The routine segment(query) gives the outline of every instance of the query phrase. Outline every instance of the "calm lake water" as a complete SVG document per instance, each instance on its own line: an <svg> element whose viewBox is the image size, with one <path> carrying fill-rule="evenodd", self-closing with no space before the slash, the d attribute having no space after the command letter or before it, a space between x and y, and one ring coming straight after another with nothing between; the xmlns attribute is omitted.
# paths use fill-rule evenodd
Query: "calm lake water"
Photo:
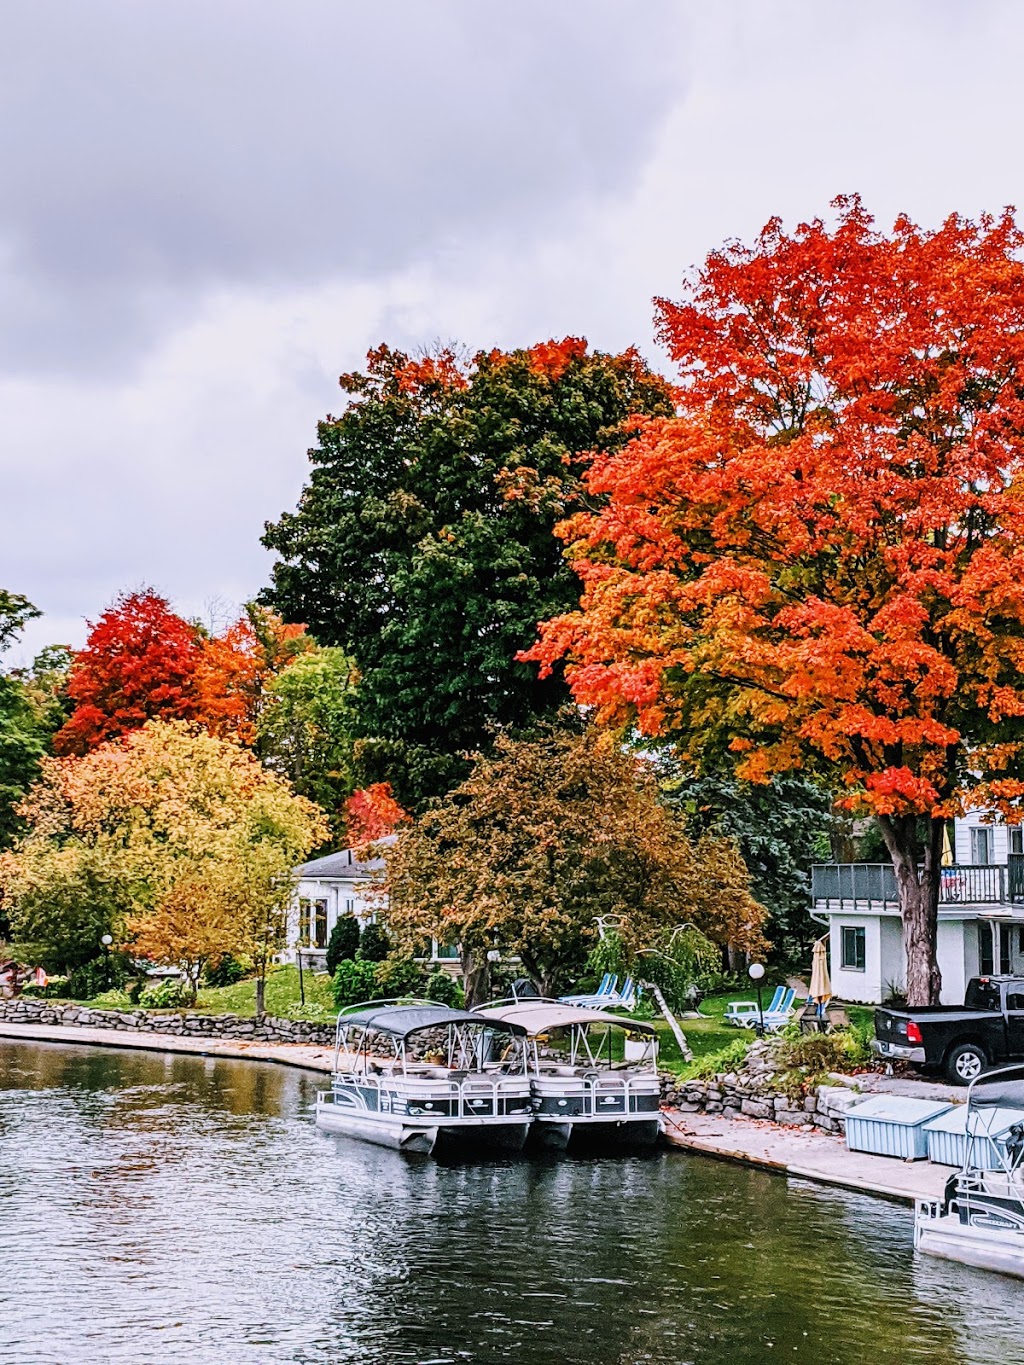
<svg viewBox="0 0 1024 1365"><path fill-rule="evenodd" d="M319 1133L311 1118L317 1078L260 1064L0 1042L0 1361L19 1365L165 1362L381 1365L516 1362L522 1365L723 1365L799 1361L803 1365L1007 1364L1024 1360L1024 1285L913 1256L908 1209L677 1153L641 1158L437 1164Z"/></svg>

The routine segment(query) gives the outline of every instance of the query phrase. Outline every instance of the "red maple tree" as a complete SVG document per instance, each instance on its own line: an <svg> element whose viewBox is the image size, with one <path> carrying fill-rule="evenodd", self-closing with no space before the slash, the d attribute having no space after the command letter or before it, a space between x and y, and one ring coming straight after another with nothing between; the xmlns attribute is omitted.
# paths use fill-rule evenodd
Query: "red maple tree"
<svg viewBox="0 0 1024 1365"><path fill-rule="evenodd" d="M172 611L166 600L151 589L122 594L89 628L86 646L75 654L68 684L68 695L75 705L72 714L53 740L57 754L82 754L112 738L144 725L151 718L194 720L199 716L194 682L202 647L196 628Z"/></svg>
<svg viewBox="0 0 1024 1365"><path fill-rule="evenodd" d="M371 844L391 835L400 824L409 820L409 815L395 798L390 782L378 782L356 791L343 803L349 840L352 846L357 848Z"/></svg>
<svg viewBox="0 0 1024 1365"><path fill-rule="evenodd" d="M667 738L699 760L706 746L725 743L738 755L738 772L757 782L794 769L822 774L849 807L877 818L899 882L910 1002L933 1003L942 984L935 953L943 822L971 806L993 807L1015 821L1024 782L1024 243L1011 212L973 222L955 216L931 231L900 217L890 235L878 233L857 198L838 199L835 227L817 220L789 234L773 219L751 247L730 242L688 280L682 302L658 301L659 333L680 371L676 417L647 421L631 445L592 464L587 485L595 504L562 527L584 587L581 609L546 624L530 656L547 667L565 657L575 696L607 720Z"/></svg>
<svg viewBox="0 0 1024 1365"><path fill-rule="evenodd" d="M220 635L211 635L174 612L164 598L150 588L123 594L90 626L86 645L74 657L67 689L75 710L53 740L57 754L83 754L109 740L137 729L153 718L197 721L213 734L251 745L266 680L309 643L302 626L286 626L271 612L254 607Z"/></svg>

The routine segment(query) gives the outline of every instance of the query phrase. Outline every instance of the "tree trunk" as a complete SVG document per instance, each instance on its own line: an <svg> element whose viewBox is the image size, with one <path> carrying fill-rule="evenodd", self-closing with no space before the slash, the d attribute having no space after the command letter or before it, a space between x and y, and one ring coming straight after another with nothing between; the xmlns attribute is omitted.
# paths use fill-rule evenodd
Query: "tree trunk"
<svg viewBox="0 0 1024 1365"><path fill-rule="evenodd" d="M490 996L490 967L485 957L479 957L470 949L462 949L462 967L466 1009L476 1004L485 1002Z"/></svg>
<svg viewBox="0 0 1024 1365"><path fill-rule="evenodd" d="M265 978L262 973L256 977L255 984L255 1017L257 1022L261 1021L264 1015L265 985Z"/></svg>
<svg viewBox="0 0 1024 1365"><path fill-rule="evenodd" d="M928 821L927 836L923 843L919 835L917 818L910 816L877 818L891 858L898 885L906 966L905 992L908 1004L912 1006L938 1005L941 989L941 975L937 962L937 917L940 885L943 820L933 818Z"/></svg>
<svg viewBox="0 0 1024 1365"><path fill-rule="evenodd" d="M730 942L727 946L726 953L729 973L738 975L745 971L748 964L748 954L742 949Z"/></svg>

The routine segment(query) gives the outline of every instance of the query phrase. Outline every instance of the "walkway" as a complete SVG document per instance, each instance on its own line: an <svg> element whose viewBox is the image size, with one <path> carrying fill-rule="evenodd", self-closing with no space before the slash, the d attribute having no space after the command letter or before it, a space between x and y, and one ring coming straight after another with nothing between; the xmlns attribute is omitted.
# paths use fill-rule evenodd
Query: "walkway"
<svg viewBox="0 0 1024 1365"><path fill-rule="evenodd" d="M323 1046L166 1035L149 1032L78 1026L27 1024L0 1022L0 1038L68 1044L86 1044L103 1047L139 1049L164 1053L171 1052L238 1059L268 1061L327 1074L332 1070L333 1050Z"/></svg>
<svg viewBox="0 0 1024 1365"><path fill-rule="evenodd" d="M939 1197L951 1169L923 1161L910 1162L848 1151L842 1138L811 1129L783 1127L764 1121L665 1110L665 1132L670 1144L684 1150L758 1166L801 1178L913 1203L917 1197Z"/></svg>

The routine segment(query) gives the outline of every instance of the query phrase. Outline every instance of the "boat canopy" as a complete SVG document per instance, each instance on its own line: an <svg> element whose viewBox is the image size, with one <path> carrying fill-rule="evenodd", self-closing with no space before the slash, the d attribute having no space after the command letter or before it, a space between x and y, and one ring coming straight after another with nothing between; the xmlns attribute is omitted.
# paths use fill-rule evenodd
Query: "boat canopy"
<svg viewBox="0 0 1024 1365"><path fill-rule="evenodd" d="M1024 1067L1018 1064L1005 1067L983 1074L973 1082L968 1093L968 1105L972 1108L1007 1108L1024 1110Z"/></svg>
<svg viewBox="0 0 1024 1365"><path fill-rule="evenodd" d="M524 1000L517 1003L479 1010L478 1015L493 1021L518 1025L532 1037L556 1028L584 1027L591 1024L613 1025L632 1033L655 1037L656 1031L651 1024L620 1016L604 1011L582 1008L557 1002Z"/></svg>
<svg viewBox="0 0 1024 1365"><path fill-rule="evenodd" d="M339 1028L359 1027L388 1034L400 1039L404 1039L420 1031L452 1025L486 1027L521 1036L528 1031L515 1021L485 1019L481 1014L453 1009L443 1005L416 1004L412 1005L378 1005L341 1014L338 1020Z"/></svg>

